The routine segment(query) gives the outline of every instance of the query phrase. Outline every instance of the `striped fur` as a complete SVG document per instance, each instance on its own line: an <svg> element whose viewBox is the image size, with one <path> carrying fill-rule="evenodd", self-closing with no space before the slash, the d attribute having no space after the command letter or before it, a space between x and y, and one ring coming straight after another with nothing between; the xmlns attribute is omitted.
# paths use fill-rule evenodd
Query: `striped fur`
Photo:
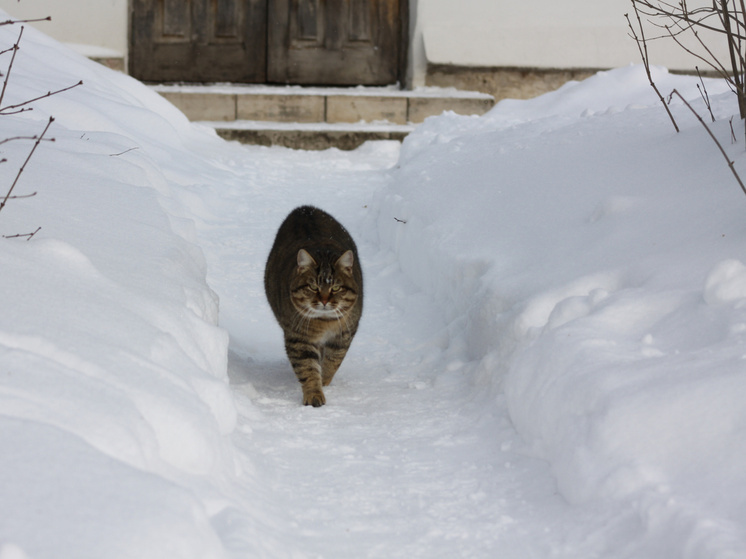
<svg viewBox="0 0 746 559"><path fill-rule="evenodd" d="M355 244L348 232L333 217L319 209L309 206L303 206L291 212L279 229L265 267L265 293L276 318L284 333L286 353L303 390L303 404L318 407L326 404L322 387L330 384L349 348L357 329L363 306L363 278Z"/></svg>

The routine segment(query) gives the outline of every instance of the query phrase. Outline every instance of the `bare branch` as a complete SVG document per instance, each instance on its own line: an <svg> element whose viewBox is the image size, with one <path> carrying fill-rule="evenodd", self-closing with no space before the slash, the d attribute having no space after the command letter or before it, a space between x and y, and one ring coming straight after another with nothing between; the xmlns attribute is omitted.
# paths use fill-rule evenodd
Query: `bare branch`
<svg viewBox="0 0 746 559"><path fill-rule="evenodd" d="M28 107L26 108L22 108L17 110L5 112L0 112L0 116L5 116L19 114L25 112L32 111L33 109L32 107Z"/></svg>
<svg viewBox="0 0 746 559"><path fill-rule="evenodd" d="M9 199L21 199L35 197L37 194L37 192L33 192L33 193L26 195L18 195L10 196Z"/></svg>
<svg viewBox="0 0 746 559"><path fill-rule="evenodd" d="M33 136L20 136L8 138L0 140L0 145L11 141L24 140L29 140L34 141L40 138L35 135ZM44 141L54 142L56 140L53 138L43 138Z"/></svg>
<svg viewBox="0 0 746 559"><path fill-rule="evenodd" d="M746 195L746 188L735 168L734 163L728 156L721 144L702 118L676 89L674 89L671 94L671 98L676 94L686 106L695 116L703 126L717 146L722 154L742 190Z"/></svg>
<svg viewBox="0 0 746 559"><path fill-rule="evenodd" d="M49 91L45 94L18 104L2 107L8 85L24 30L24 26L22 25L17 39L11 48L0 51L0 56L12 51L12 54L0 90L0 115L18 114L33 109L27 106L34 102L69 90L83 84L82 80L76 84L54 91ZM14 195L13 192L31 158L42 141L54 142L54 138L44 138L55 118L49 117L48 121L41 134L30 136L18 136L6 138L0 141L0 145L13 141L24 140L29 140L34 142L26 158L16 174L15 178L7 192L0 202L0 212L4 208L8 201L34 197L38 195L36 191L30 194ZM8 20L0 22L0 26L24 23L51 21L51 17L37 19L19 20ZM2 235L5 239L25 237L27 241L34 237L42 228L38 227L34 232L26 234ZM0 164L8 162L6 158L1 158Z"/></svg>
<svg viewBox="0 0 746 559"><path fill-rule="evenodd" d="M729 120L730 129L731 133L731 143L733 144L737 143L737 140L733 126L733 118L732 116Z"/></svg>
<svg viewBox="0 0 746 559"><path fill-rule="evenodd" d="M713 113L711 104L707 90L698 67L694 67L697 71L698 76L700 80L700 84L697 84L697 88L710 114L713 124L716 120Z"/></svg>
<svg viewBox="0 0 746 559"><path fill-rule="evenodd" d="M7 20L0 22L0 26L17 24L20 23L30 23L46 21L51 21L51 16L46 16L48 17L42 18L22 20Z"/></svg>
<svg viewBox="0 0 746 559"><path fill-rule="evenodd" d="M655 84L650 71L648 52L643 28L639 13L636 6L633 1L633 7L635 10L640 30L640 36L639 38L632 24L628 14L625 14L631 33L637 44L644 66L650 84L658 96L666 111L677 133L679 132L678 126L669 108L662 95Z"/></svg>
<svg viewBox="0 0 746 559"><path fill-rule="evenodd" d="M746 68L746 54L743 47L746 42L746 0L712 0L709 5L701 6L691 10L685 0L680 0L675 4L662 0L631 0L637 14L641 30L642 40L633 35L639 45L640 40L645 41L640 14L648 16L650 24L659 29L665 30L666 36L673 41L685 52L705 64L724 79L736 95L741 118L746 118L746 84L743 79ZM703 35L703 31L714 32L724 37L727 50L727 62L720 59ZM692 37L695 41L693 45L684 41L685 36ZM703 93L705 101L709 109L709 101Z"/></svg>
<svg viewBox="0 0 746 559"><path fill-rule="evenodd" d="M640 5L639 12L645 16L666 19L671 21L684 22L688 24L686 28L693 26L720 34L725 34L726 32L722 26L719 27L705 22L718 16L717 7L702 7L689 11L685 2L675 5L661 1L653 3L647 0L631 0L636 7ZM664 25L656 24L651 21L650 23L655 26L664 27Z"/></svg>
<svg viewBox="0 0 746 559"><path fill-rule="evenodd" d="M728 46L732 72L732 79L737 91L741 93L738 97L740 114L742 118L746 117L746 105L744 102L743 89L743 85L741 80L739 64L737 62L737 56L736 52L737 46L734 42L733 33L731 30L728 4L728 0L720 0L721 10L721 19L728 38Z"/></svg>
<svg viewBox="0 0 746 559"><path fill-rule="evenodd" d="M9 239L16 238L27 237L26 241L28 241L37 233L41 230L41 226L40 226L33 232L28 234L24 234L8 235L10 236L3 235L3 238Z"/></svg>
<svg viewBox="0 0 746 559"><path fill-rule="evenodd" d="M4 208L20 178L26 166L48 130L55 118L50 117L46 126L34 144L29 154L17 174L11 186L0 205L0 212Z"/></svg>
<svg viewBox="0 0 746 559"><path fill-rule="evenodd" d="M118 153L110 154L110 157L115 157L123 155L131 151L139 149L139 147L133 147Z"/></svg>
<svg viewBox="0 0 746 559"><path fill-rule="evenodd" d="M17 109L36 101L61 93L70 90L83 84L82 80L77 83L67 87L54 91L50 91L45 94L21 103L0 108L0 115L13 114L31 109L22 109L14 112L13 109Z"/></svg>
<svg viewBox="0 0 746 559"><path fill-rule="evenodd" d="M709 66L722 77L732 83L729 79L728 71L711 52L701 39L698 33L693 28L691 31L700 44L712 58L709 59L695 52L683 44L678 37L679 33L673 33L669 28L669 37L683 50L694 57L700 60Z"/></svg>
<svg viewBox="0 0 746 559"><path fill-rule="evenodd" d="M19 46L18 46L23 34L24 26L21 26L21 29L18 38L16 42L12 48L13 53L7 70L3 84L2 90L0 93L0 106L2 103L10 76L13 65Z"/></svg>

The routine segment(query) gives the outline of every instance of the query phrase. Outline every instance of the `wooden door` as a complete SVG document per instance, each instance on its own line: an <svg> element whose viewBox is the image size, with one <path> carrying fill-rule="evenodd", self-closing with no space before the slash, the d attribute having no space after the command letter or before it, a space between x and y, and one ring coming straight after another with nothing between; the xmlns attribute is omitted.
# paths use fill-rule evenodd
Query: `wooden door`
<svg viewBox="0 0 746 559"><path fill-rule="evenodd" d="M130 58L129 69L131 75L143 81L230 82L264 82L266 78L266 0L131 0Z"/></svg>
<svg viewBox="0 0 746 559"><path fill-rule="evenodd" d="M402 40L406 23L404 0L268 0L268 78L270 82L312 85L379 85L392 84L400 80L403 56Z"/></svg>
<svg viewBox="0 0 746 559"><path fill-rule="evenodd" d="M384 85L402 81L406 54L407 0L130 0L130 36L129 69L131 75L143 81L271 83L314 85Z"/></svg>

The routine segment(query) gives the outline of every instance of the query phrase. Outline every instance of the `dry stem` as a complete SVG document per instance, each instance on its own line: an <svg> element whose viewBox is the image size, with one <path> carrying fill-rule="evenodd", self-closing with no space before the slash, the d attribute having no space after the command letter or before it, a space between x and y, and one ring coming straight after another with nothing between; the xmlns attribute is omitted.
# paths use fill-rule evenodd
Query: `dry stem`
<svg viewBox="0 0 746 559"><path fill-rule="evenodd" d="M3 238L10 239L14 238L27 237L26 241L28 241L37 233L41 230L41 226L39 226L34 232L27 234L4 235L3 234Z"/></svg>
<svg viewBox="0 0 746 559"><path fill-rule="evenodd" d="M22 108L19 110L11 110L13 109L17 109L36 101L61 93L84 84L82 80L77 83L61 89L53 91L48 91L47 93L32 99L13 105L0 108L0 115L18 114L18 113L30 110L30 108Z"/></svg>
<svg viewBox="0 0 746 559"><path fill-rule="evenodd" d="M651 74L646 41L642 24L636 4L633 1L633 5L640 30L640 36L639 38L632 24L628 14L625 14L631 33L637 44L649 82L652 87L658 96L666 111L676 131L679 132L678 126L663 96L655 84Z"/></svg>
<svg viewBox="0 0 746 559"><path fill-rule="evenodd" d="M50 117L46 126L35 142L31 150L23 164L19 170L9 190L0 204L0 212L4 208L20 178L26 166L48 130L55 118Z"/></svg>
<svg viewBox="0 0 746 559"><path fill-rule="evenodd" d="M734 162L728 156L723 147L711 130L707 125L704 120L694 109L678 91L675 88L670 95L669 100L675 95L678 96L685 105L695 116L704 127L721 152L738 183L745 195L746 193L746 188L735 168Z"/></svg>
<svg viewBox="0 0 746 559"><path fill-rule="evenodd" d="M3 84L2 90L0 93L0 107L4 98L7 86L10 76L14 61L15 61L16 54L19 48L19 43L22 37L24 29L22 25L18 38L16 42L12 47L12 51L13 53L5 77Z"/></svg>

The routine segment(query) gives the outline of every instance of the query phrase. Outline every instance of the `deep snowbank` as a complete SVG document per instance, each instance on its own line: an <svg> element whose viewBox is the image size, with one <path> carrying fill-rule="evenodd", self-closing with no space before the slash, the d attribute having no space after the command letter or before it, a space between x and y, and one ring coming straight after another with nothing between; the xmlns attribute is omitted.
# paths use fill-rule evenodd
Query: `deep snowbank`
<svg viewBox="0 0 746 559"><path fill-rule="evenodd" d="M55 143L42 143L24 173L14 194L38 193L35 198L11 200L0 215L0 231L7 236L43 228L31 242L10 239L0 241L2 312L0 316L0 445L4 450L0 462L0 556L58 557L223 557L225 552L209 518L231 502L222 491L235 472L233 451L225 436L234 428L236 413L226 380L227 334L217 326L218 300L206 284L204 258L171 190L178 173L187 173L196 156L183 147L191 141L207 149L223 142L190 126L184 116L133 79L105 70L27 27L17 55L3 105L11 105L83 80L84 86L37 102L29 113L1 116L3 138L39 134L50 114L57 118L48 135ZM11 141L0 147L7 162L0 166L0 183L7 189L31 147L30 141ZM18 25L0 27L1 48L11 47L19 32ZM164 174L171 164L176 169L168 179Z"/></svg>
<svg viewBox="0 0 746 559"><path fill-rule="evenodd" d="M332 173L350 163L346 155L241 150L200 129L139 83L88 62L27 28L5 102L12 103L83 80L86 86L37 102L32 113L0 117L6 137L39 133L49 113L58 120L24 174L17 194L40 193L34 198L12 201L0 214L0 234L42 231L31 241L0 241L4 303L0 323L0 442L6 450L0 457L0 557L139 557L304 556L309 549L430 556L445 549L576 557L587 549L602 557L741 557L745 549L746 477L744 342L746 338L746 258L743 253L745 198L697 121L676 105L683 133L676 135L638 67L607 72L532 101L505 101L483 119L447 115L430 120L407 139L389 185L378 161L365 172ZM313 416L313 433L329 452L320 453L309 433L293 377L276 374L286 366L280 342L262 317L261 270L275 228L287 208L308 197L359 218L354 230L366 243L381 313L360 346L378 351L350 357L362 372L336 387L339 405ZM205 264L191 217L199 220L200 241L215 264L209 273L229 304L226 324L242 333L238 348L268 363L242 362L246 391L273 413L257 411L245 397L239 419L226 384L227 334L217 326L217 299L205 282ZM713 127L745 176L741 125L732 146L727 119L737 108L722 84L707 83L720 121ZM546 502L552 488L543 461L522 458L504 410L506 400L512 422L536 454L549 462L566 503ZM11 181L31 144L19 140L1 145L0 185ZM409 312L432 329L416 333L417 347L396 344L409 323L389 324ZM698 98L694 80L657 71L658 85ZM334 491L318 491L318 479L297 479L298 463L321 472ZM558 514L581 511L567 524L532 513ZM11 45L18 29L0 26L0 42ZM277 483L290 478L303 485L298 495ZM368 147L355 168L385 152ZM544 488L536 494L524 491L523 478ZM406 425L397 402L416 411ZM458 418L451 403L472 406Z"/></svg>
<svg viewBox="0 0 746 559"><path fill-rule="evenodd" d="M673 103L682 133L676 134L638 66L603 73L532 101L504 101L482 119L451 115L429 120L405 141L393 184L380 198L379 231L382 242L397 252L401 269L442 306L450 321L450 347L475 363L475 390L506 394L511 418L538 455L550 461L562 495L572 503L627 508L636 517L615 556L656 557L730 557L746 549L742 520L746 514L746 377L744 373L746 330L746 284L743 225L746 200L715 146L683 106ZM727 119L712 125L742 174L746 174L742 124L734 124L739 143L731 145ZM658 69L655 80L665 92L678 87L705 114L692 78L670 76ZM707 82L720 120L738 112L733 97L720 82Z"/></svg>

